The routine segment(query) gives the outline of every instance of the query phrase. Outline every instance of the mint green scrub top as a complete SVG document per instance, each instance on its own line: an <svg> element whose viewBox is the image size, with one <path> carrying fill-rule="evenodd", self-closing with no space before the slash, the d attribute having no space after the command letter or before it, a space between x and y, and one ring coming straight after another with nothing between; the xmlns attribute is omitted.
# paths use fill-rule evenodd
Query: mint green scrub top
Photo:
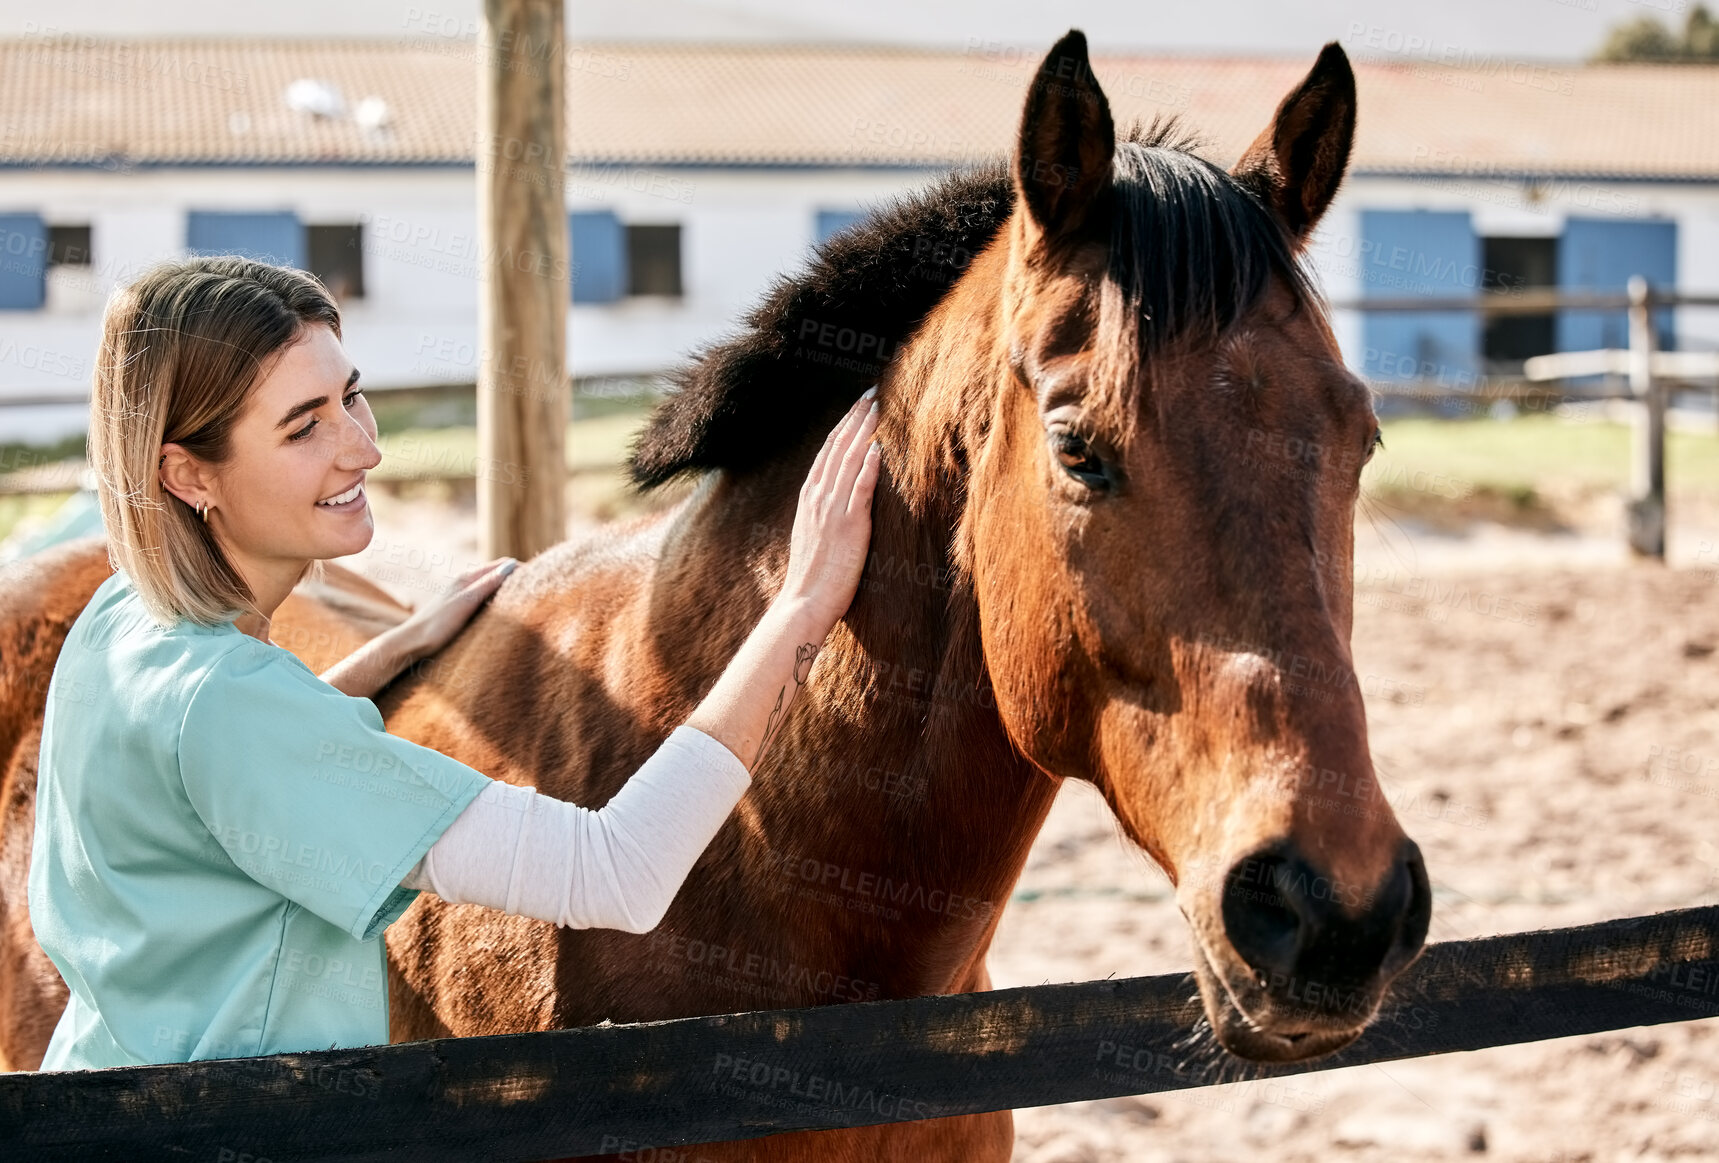
<svg viewBox="0 0 1719 1163"><path fill-rule="evenodd" d="M386 1044L389 1033L384 933L418 895L399 883L490 778L444 754L388 734L374 702L338 692L289 651L246 635L230 622L210 628L185 620L163 629L150 618L126 573L118 570L101 585L69 631L51 676L42 735L28 901L34 933L71 990L40 1069L84 1069Z"/></svg>

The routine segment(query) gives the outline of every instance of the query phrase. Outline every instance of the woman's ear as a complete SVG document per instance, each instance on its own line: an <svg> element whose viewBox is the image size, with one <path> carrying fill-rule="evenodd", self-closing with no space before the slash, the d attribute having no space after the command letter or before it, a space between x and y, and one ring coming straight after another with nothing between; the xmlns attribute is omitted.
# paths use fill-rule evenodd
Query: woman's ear
<svg viewBox="0 0 1719 1163"><path fill-rule="evenodd" d="M205 500L215 502L210 493L211 480L206 468L180 445L170 442L163 444L158 464L159 476L166 491L193 508Z"/></svg>

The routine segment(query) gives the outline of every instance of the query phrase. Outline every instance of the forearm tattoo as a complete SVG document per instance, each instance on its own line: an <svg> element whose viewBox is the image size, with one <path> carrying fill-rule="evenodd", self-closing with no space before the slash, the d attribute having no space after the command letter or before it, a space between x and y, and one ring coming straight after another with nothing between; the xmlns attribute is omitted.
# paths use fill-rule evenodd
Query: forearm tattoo
<svg viewBox="0 0 1719 1163"><path fill-rule="evenodd" d="M792 680L792 694L788 683L784 684L769 715L757 752L749 767L755 772L764 751L780 732L781 725L785 717L785 708L808 679L810 669L819 649L817 643L806 643L796 647L796 654Z"/></svg>

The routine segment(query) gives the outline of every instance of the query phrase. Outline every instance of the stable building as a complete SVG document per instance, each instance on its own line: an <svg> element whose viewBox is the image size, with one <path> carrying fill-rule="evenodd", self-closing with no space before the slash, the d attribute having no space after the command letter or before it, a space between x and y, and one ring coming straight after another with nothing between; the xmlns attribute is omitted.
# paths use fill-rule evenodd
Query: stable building
<svg viewBox="0 0 1719 1163"><path fill-rule="evenodd" d="M107 40L42 32L0 42L0 405L2 439L49 439L78 430L108 291L158 259L190 253L244 252L313 270L342 300L346 345L371 388L473 383L478 378L476 168L524 161L476 132L476 75L486 50L456 30L427 25L392 40ZM986 44L963 53L874 47L573 43L566 46L569 366L588 385L652 377L726 332L778 275L794 270L814 243L946 168L1008 153L1037 54ZM1354 43L1361 115L1349 177L1310 254L1332 301L1495 293L1531 286L1619 292L1634 273L1661 287L1719 290L1719 70L1695 66L1560 66L1369 57L1370 45ZM1623 344L1623 313L1569 312L1483 321L1470 313L1368 313L1343 306L1334 315L1347 360L1371 379L1466 384L1515 370L1531 355ZM1098 55L1093 62L1119 125L1173 115L1202 136L1213 161L1232 163L1312 60ZM1719 348L1719 311L1663 311L1661 344L1688 349Z"/></svg>

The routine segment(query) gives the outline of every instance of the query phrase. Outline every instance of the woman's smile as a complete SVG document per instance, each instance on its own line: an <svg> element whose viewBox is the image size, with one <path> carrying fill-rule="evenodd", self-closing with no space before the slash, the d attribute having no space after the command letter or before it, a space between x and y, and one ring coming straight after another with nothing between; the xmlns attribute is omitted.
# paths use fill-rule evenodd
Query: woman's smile
<svg viewBox="0 0 1719 1163"><path fill-rule="evenodd" d="M316 506L325 510L343 513L355 512L364 509L367 505L367 501L363 478L346 490L327 499L316 502Z"/></svg>

